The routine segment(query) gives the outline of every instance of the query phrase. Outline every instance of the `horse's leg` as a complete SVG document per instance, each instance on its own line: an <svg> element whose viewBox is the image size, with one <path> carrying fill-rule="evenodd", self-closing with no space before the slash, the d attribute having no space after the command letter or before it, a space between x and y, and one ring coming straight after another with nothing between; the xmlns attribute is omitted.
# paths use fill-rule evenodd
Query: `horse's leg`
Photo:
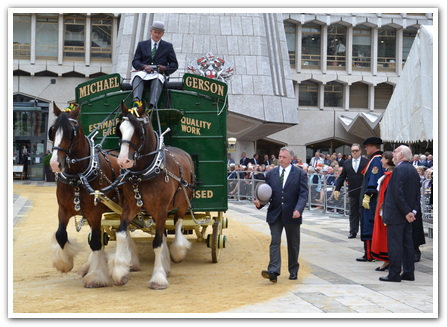
<svg viewBox="0 0 447 327"><path fill-rule="evenodd" d="M121 222L116 232L116 249L115 254L110 256L108 264L111 275L115 285L120 286L125 285L128 281L128 276L132 262L132 252L128 238L131 237L128 231L128 226L129 224L128 219L124 219L130 215L126 215L124 210L123 212Z"/></svg>
<svg viewBox="0 0 447 327"><path fill-rule="evenodd" d="M53 266L59 271L66 273L72 270L74 265L74 257L82 250L82 246L74 240L68 239L68 235L66 229L70 217L66 214L62 208L59 208L58 217L59 215L59 225L58 229L54 235L53 233L52 246L52 256Z"/></svg>
<svg viewBox="0 0 447 327"><path fill-rule="evenodd" d="M92 251L89 256L88 262L81 268L79 272L83 277L84 288L94 288L112 286L113 284L109 272L105 252L102 246L102 230L100 226L101 222L101 213L98 213L95 220L90 223L91 227L91 236L89 244Z"/></svg>
<svg viewBox="0 0 447 327"><path fill-rule="evenodd" d="M163 219L156 220L156 233L155 237L153 241L153 247L155 255L154 267L151 280L149 282L151 289L159 290L167 288L169 284L167 279L167 275L170 269L170 262L165 233L165 223L166 215Z"/></svg>
<svg viewBox="0 0 447 327"><path fill-rule="evenodd" d="M170 249L171 258L174 263L179 263L183 260L186 255L187 251L191 248L191 244L182 233L182 228L183 218L186 212L181 212L178 210L176 214L174 219L175 225L175 235L174 242L171 244Z"/></svg>
<svg viewBox="0 0 447 327"><path fill-rule="evenodd" d="M128 243L128 247L129 247L131 253L131 257L130 270L133 271L139 271L141 270L137 247L131 235L130 231L127 231L127 237L126 239Z"/></svg>

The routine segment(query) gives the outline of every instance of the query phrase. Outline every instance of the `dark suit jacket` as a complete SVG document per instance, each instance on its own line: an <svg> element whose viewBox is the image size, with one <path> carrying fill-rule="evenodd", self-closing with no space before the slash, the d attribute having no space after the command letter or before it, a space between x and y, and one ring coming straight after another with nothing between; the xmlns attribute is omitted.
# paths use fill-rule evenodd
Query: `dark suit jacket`
<svg viewBox="0 0 447 327"><path fill-rule="evenodd" d="M336 160L341 168L341 165L342 167L345 161L343 158L337 158Z"/></svg>
<svg viewBox="0 0 447 327"><path fill-rule="evenodd" d="M360 196L363 179L362 171L368 163L368 159L364 158L365 157L360 157L359 167L358 168L357 173L353 170L352 161L353 159L346 160L343 165L343 169L337 180L335 191L339 191L343 185L344 182L347 178L349 192L348 197L358 197Z"/></svg>
<svg viewBox="0 0 447 327"><path fill-rule="evenodd" d="M393 224L403 224L407 222L405 216L413 210L420 212L420 179L417 171L410 162L405 161L394 168L393 173L385 193L383 208L383 223L390 225Z"/></svg>
<svg viewBox="0 0 447 327"><path fill-rule="evenodd" d="M240 159L240 164L246 166L247 166L250 161L251 160L247 157L243 158Z"/></svg>
<svg viewBox="0 0 447 327"><path fill-rule="evenodd" d="M283 188L280 181L279 166L267 172L266 177L266 182L272 189L272 198L271 198L267 214L267 222L272 223L281 215L284 225L291 224L302 224L302 216L307 201L308 193L308 182L307 175L303 170L292 165L290 172ZM294 210L299 210L301 217L296 219L292 218Z"/></svg>
<svg viewBox="0 0 447 327"><path fill-rule="evenodd" d="M137 70L142 70L144 65L162 65L167 67L166 75L169 75L175 72L178 68L178 63L174 49L172 44L163 40L159 40L158 48L154 58L152 58L151 39L139 42L136 50L134 56L132 63L133 67Z"/></svg>

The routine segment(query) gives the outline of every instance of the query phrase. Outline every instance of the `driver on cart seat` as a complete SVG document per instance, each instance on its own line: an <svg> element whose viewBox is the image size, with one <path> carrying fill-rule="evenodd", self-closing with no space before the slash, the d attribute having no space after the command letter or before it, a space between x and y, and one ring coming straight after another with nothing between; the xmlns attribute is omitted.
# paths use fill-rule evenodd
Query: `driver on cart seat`
<svg viewBox="0 0 447 327"><path fill-rule="evenodd" d="M166 77L175 72L178 68L178 63L174 49L172 44L161 39L163 37L165 29L164 23L159 21L154 21L150 29L151 39L139 42L133 58L132 65L135 70L132 74L133 102L133 107L138 107L142 105L142 100L145 83L150 85L150 94L149 109L156 108Z"/></svg>

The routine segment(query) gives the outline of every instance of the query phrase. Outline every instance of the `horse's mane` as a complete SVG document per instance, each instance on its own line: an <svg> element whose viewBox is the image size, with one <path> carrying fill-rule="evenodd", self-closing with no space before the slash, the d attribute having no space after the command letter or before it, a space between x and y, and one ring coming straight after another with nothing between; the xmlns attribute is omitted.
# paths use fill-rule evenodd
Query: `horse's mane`
<svg viewBox="0 0 447 327"><path fill-rule="evenodd" d="M63 135L67 136L71 134L72 127L71 122L70 124L68 113L64 112L62 112L57 118L54 123L52 127L52 130L54 134L58 129L62 129Z"/></svg>

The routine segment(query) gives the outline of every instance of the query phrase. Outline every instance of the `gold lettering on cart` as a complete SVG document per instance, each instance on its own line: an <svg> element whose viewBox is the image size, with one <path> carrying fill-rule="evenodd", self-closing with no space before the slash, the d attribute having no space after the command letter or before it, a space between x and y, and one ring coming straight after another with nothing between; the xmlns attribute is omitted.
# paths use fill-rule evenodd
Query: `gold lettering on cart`
<svg viewBox="0 0 447 327"><path fill-rule="evenodd" d="M188 87L212 93L222 97L224 96L224 86L217 83L192 76L189 76L185 78L185 85Z"/></svg>
<svg viewBox="0 0 447 327"><path fill-rule="evenodd" d="M196 198L213 198L214 194L212 190L196 190L194 196Z"/></svg>
<svg viewBox="0 0 447 327"><path fill-rule="evenodd" d="M106 91L106 90L114 88L119 87L119 84L118 77L116 76L110 78L97 81L93 83L84 86L79 89L79 98L81 98L92 95L99 92Z"/></svg>
<svg viewBox="0 0 447 327"><path fill-rule="evenodd" d="M116 133L116 125L118 124L119 120L117 117L116 119L114 119L103 122L96 123L89 125L88 130L89 128L89 132L91 132L95 129L102 130L103 135L101 136L106 136L107 131L110 126L112 126L108 135L115 135Z"/></svg>
<svg viewBox="0 0 447 327"><path fill-rule="evenodd" d="M201 135L201 129L210 129L212 123L210 122L205 121L192 118L184 117L182 117L181 122L181 128L182 132L189 133L187 134Z"/></svg>

